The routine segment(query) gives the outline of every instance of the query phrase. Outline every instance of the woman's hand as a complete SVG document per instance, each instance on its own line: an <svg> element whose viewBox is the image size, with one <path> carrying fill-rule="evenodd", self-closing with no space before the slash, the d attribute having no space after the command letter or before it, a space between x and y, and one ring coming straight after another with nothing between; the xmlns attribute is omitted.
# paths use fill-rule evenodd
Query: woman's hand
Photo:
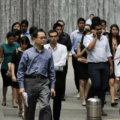
<svg viewBox="0 0 120 120"><path fill-rule="evenodd" d="M17 82L17 80L15 76L16 75L12 75L12 80L13 82Z"/></svg>

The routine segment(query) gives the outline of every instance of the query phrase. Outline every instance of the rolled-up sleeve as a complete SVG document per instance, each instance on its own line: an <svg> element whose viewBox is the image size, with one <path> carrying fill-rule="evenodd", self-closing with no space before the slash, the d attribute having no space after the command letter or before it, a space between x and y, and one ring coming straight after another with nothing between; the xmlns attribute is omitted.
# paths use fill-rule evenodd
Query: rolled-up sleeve
<svg viewBox="0 0 120 120"><path fill-rule="evenodd" d="M110 48L108 40L107 41L107 52L106 50L107 54L107 57L112 57L112 55L110 51Z"/></svg>
<svg viewBox="0 0 120 120"><path fill-rule="evenodd" d="M73 35L75 34L71 33L70 36L72 47L71 53L74 55L75 54L74 47L74 39Z"/></svg>
<svg viewBox="0 0 120 120"><path fill-rule="evenodd" d="M117 77L120 77L120 63L119 65L120 61L120 58L117 57L119 57L120 57L120 49L120 45L119 45L116 51L116 53L114 59L115 59L117 60L114 61L115 73L116 78ZM117 58L119 59L117 59L115 58Z"/></svg>
<svg viewBox="0 0 120 120"><path fill-rule="evenodd" d="M24 52L21 58L18 68L17 76L17 80L19 84L20 89L21 88L24 88L24 83L25 73L27 66L28 57L27 53Z"/></svg>
<svg viewBox="0 0 120 120"><path fill-rule="evenodd" d="M51 88L53 88L54 90L55 86L55 80L56 82L55 73L54 65L53 56L51 52L51 55L49 63L48 74L48 78L50 79L51 83Z"/></svg>
<svg viewBox="0 0 120 120"><path fill-rule="evenodd" d="M87 48L92 41L86 36L85 36L83 40L83 45Z"/></svg>

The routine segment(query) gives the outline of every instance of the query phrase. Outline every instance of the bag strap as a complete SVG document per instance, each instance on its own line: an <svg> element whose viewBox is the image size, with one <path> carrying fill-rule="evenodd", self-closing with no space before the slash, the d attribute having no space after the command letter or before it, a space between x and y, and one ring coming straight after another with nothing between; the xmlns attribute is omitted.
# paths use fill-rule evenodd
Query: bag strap
<svg viewBox="0 0 120 120"><path fill-rule="evenodd" d="M17 47L16 50L16 56L18 52L18 51Z"/></svg>

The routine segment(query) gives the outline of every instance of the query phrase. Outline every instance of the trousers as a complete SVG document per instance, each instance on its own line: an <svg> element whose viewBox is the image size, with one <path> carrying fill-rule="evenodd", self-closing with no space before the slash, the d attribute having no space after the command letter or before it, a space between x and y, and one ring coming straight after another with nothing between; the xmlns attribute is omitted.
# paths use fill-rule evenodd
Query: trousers
<svg viewBox="0 0 120 120"><path fill-rule="evenodd" d="M99 99L101 99L102 104L101 105L102 109L104 107L104 103L105 97L106 89L108 85L109 76L110 74L109 63L107 62L105 63L95 63L89 64L88 62L88 70L91 80L92 84L90 89L88 93L87 99L91 98L97 95Z"/></svg>
<svg viewBox="0 0 120 120"><path fill-rule="evenodd" d="M53 114L54 120L59 120L60 118L61 109L62 105L62 100L64 89L64 72L63 71L61 72L62 71L57 71L56 74L56 82L55 86L56 96L54 97L53 104Z"/></svg>
<svg viewBox="0 0 120 120"><path fill-rule="evenodd" d="M34 120L35 115L35 111L36 105L37 100L39 100L40 111L39 112L39 120L52 120L52 117L50 105L50 80L46 78L41 79L31 78L26 78L24 83L25 89L26 93L27 91L28 97L28 106L29 107L25 106L25 120Z"/></svg>

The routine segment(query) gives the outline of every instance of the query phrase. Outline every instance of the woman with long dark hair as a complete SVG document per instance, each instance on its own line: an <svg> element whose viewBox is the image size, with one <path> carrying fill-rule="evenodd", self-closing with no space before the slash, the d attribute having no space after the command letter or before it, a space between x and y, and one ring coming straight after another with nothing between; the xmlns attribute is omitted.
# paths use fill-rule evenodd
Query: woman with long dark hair
<svg viewBox="0 0 120 120"><path fill-rule="evenodd" d="M90 79L89 78L88 71L87 56L86 49L83 44L83 40L85 35L91 34L90 30L86 30L83 32L83 36L82 39L80 43L78 43L77 50L77 55L79 63L79 68L78 66L79 74L79 82L80 86L79 84L80 91L82 98L82 105L85 106L86 104L86 99L89 89L91 85Z"/></svg>
<svg viewBox="0 0 120 120"><path fill-rule="evenodd" d="M23 107L23 103L20 95L19 94L19 86L17 80L17 76L16 76L18 68L19 63L22 55L25 50L31 47L30 42L27 36L23 36L20 41L20 47L18 49L14 50L12 58L12 63L11 61L12 65L12 80L13 94L13 104L16 105L16 100L18 97L19 111L19 115L23 117L24 117L23 111L24 111Z"/></svg>
<svg viewBox="0 0 120 120"><path fill-rule="evenodd" d="M110 27L109 42L112 55L113 59L114 58L117 47L120 43L119 28L116 24L114 24ZM115 75L113 71L113 74L110 75L109 80L110 89L111 97L111 105L112 107L118 104L118 103L114 101L118 99L116 96L115 87Z"/></svg>

